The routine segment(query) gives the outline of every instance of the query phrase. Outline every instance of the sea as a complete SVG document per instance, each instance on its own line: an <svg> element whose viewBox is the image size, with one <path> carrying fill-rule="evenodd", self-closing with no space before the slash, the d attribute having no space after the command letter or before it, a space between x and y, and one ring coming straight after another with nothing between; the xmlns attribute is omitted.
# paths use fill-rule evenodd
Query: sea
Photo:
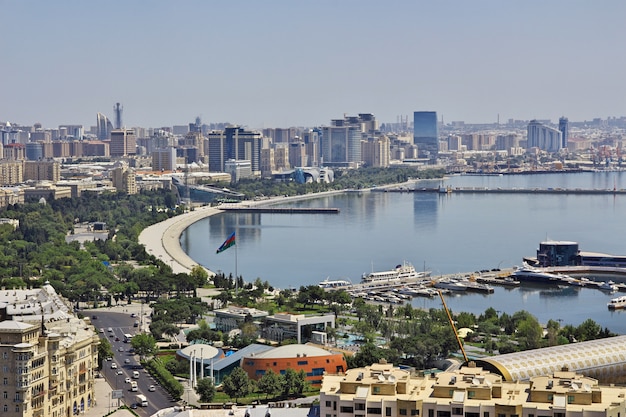
<svg viewBox="0 0 626 417"><path fill-rule="evenodd" d="M281 206L339 208L339 214L224 213L198 221L181 235L181 245L191 258L212 271L242 276L247 283L258 278L282 289L313 285L327 278L359 282L363 273L390 269L405 261L412 263L418 270L430 271L433 276L513 267L521 264L524 256L535 256L540 242L546 240L578 241L580 250L626 256L626 195L604 194L491 194L487 193L371 192L354 191L288 203ZM576 326L589 318L616 334L626 334L626 311L608 311L606 303L617 295L588 288L532 286L524 285L517 288L496 287L493 294L449 294L445 302L453 312L465 311L479 315L489 307L510 314L523 310L530 312L544 324L550 319ZM626 189L626 171L525 174L494 176L464 175L446 177L442 180L418 181L409 186L417 188L447 187L607 189ZM440 299L413 298L412 305L422 308L442 308ZM234 230L237 244L219 255L215 251Z"/></svg>

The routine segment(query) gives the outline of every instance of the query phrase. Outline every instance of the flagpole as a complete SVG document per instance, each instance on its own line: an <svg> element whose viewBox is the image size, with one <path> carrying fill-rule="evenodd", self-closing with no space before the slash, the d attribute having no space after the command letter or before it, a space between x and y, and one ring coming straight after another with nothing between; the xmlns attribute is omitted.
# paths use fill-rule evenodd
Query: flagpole
<svg viewBox="0 0 626 417"><path fill-rule="evenodd" d="M237 297L238 293L238 278L237 263L238 265L237 254L238 250L237 246L238 246L236 242L235 243L235 286L235 294Z"/></svg>

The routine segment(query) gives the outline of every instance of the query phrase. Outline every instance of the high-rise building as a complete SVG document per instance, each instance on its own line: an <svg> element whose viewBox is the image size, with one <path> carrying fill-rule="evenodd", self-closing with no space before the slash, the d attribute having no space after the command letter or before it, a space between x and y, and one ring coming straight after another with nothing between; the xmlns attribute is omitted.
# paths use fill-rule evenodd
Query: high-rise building
<svg viewBox="0 0 626 417"><path fill-rule="evenodd" d="M439 147L438 138L438 126L437 113L434 111L416 111L414 114L414 126L413 143L418 146L419 156L423 158L427 158L433 161L437 159Z"/></svg>
<svg viewBox="0 0 626 417"><path fill-rule="evenodd" d="M322 157L322 165L329 166L357 168L361 165L361 146L362 132L360 126L350 125L344 125L338 121L334 121L332 126L322 128L322 136L323 138L321 151Z"/></svg>
<svg viewBox="0 0 626 417"><path fill-rule="evenodd" d="M99 140L105 140L110 139L110 135L112 130L113 130L113 126L111 122L105 115L101 113L97 113L96 131L96 135Z"/></svg>
<svg viewBox="0 0 626 417"><path fill-rule="evenodd" d="M208 155L209 171L214 172L224 172L225 166L225 162L230 159L239 160L250 160L252 172L255 174L260 172L261 148L262 136L260 132L247 131L241 127L235 126L230 126L221 131L210 132L208 135Z"/></svg>
<svg viewBox="0 0 626 417"><path fill-rule="evenodd" d="M569 125L568 118L562 116L559 120L559 127L558 129L561 133L561 142L562 140L561 147L563 148L567 148L568 144L569 132Z"/></svg>
<svg viewBox="0 0 626 417"><path fill-rule="evenodd" d="M119 192L124 192L130 195L137 193L136 177L134 169L128 167L128 165L124 162L118 161L115 166L111 171L111 176L112 184Z"/></svg>
<svg viewBox="0 0 626 417"><path fill-rule="evenodd" d="M531 120L527 127L527 148L537 148L549 152L557 152L563 148L562 137L561 131L545 125L537 120Z"/></svg>
<svg viewBox="0 0 626 417"><path fill-rule="evenodd" d="M383 135L384 136L375 137L362 142L362 156L364 164L371 167L388 167L390 162L390 142L388 137Z"/></svg>
<svg viewBox="0 0 626 417"><path fill-rule="evenodd" d="M120 157L132 155L136 155L136 138L133 130L129 129L119 129L111 132L110 147L110 157Z"/></svg>
<svg viewBox="0 0 626 417"><path fill-rule="evenodd" d="M152 169L155 171L174 171L176 168L176 149L173 147L163 148L155 149L152 153Z"/></svg>
<svg viewBox="0 0 626 417"><path fill-rule="evenodd" d="M54 183L60 181L60 164L58 161L50 160L33 160L33 161L24 161L24 180L45 181L50 181Z"/></svg>
<svg viewBox="0 0 626 417"><path fill-rule="evenodd" d="M307 162L308 160L306 152L306 146L304 142L298 141L289 143L289 164L293 167L303 167L307 166Z"/></svg>

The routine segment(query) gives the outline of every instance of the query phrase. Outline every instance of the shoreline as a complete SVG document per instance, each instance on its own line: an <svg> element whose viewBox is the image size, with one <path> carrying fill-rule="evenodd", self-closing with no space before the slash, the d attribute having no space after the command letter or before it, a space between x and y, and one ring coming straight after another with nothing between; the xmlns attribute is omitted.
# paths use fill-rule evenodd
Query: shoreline
<svg viewBox="0 0 626 417"><path fill-rule="evenodd" d="M143 244L147 252L159 258L171 267L174 273L188 273L196 266L200 266L206 270L210 278L216 274L207 267L200 265L185 253L180 244L180 239L184 231L196 222L213 215L224 213L218 206L202 206L191 211L152 225L144 229L138 237L138 243ZM344 193L348 190L333 190L316 193L284 197L274 197L264 200L251 201L247 200L239 203L229 203L222 206L227 207L239 206L249 207L278 204L284 202L297 201ZM371 188L358 191L369 192ZM387 185L396 186L400 184Z"/></svg>

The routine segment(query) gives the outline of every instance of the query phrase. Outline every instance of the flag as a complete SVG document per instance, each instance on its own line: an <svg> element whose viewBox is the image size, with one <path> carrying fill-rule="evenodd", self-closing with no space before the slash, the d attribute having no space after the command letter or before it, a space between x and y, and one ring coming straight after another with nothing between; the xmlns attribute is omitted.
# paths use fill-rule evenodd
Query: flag
<svg viewBox="0 0 626 417"><path fill-rule="evenodd" d="M233 232L224 242L217 250L216 253L218 254L235 245L236 244L235 237L235 232Z"/></svg>

